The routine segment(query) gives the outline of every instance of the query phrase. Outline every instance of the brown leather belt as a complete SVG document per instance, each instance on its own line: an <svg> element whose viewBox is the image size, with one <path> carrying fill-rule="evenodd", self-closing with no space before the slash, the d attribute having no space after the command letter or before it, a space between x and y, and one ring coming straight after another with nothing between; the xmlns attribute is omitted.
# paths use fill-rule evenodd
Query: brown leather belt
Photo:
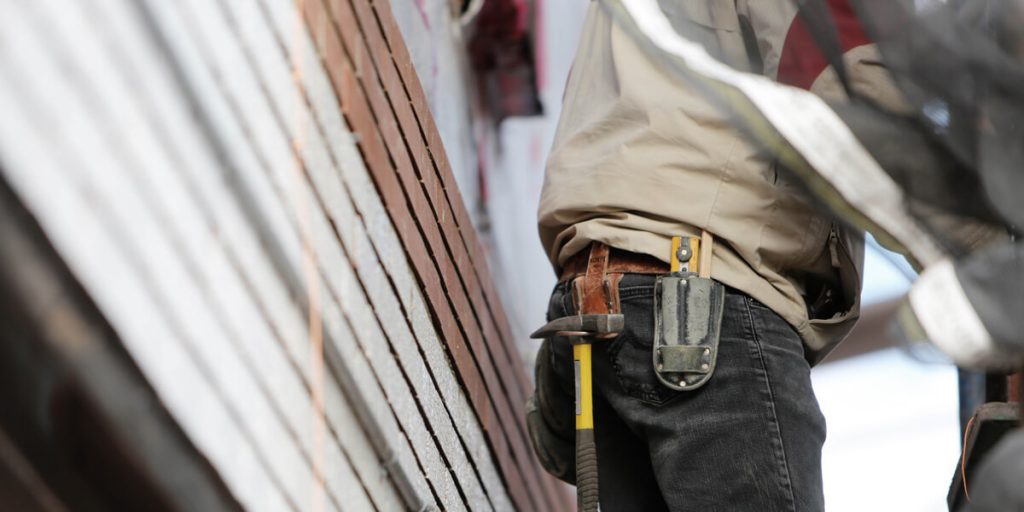
<svg viewBox="0 0 1024 512"><path fill-rule="evenodd" d="M611 248L603 243L594 242L583 250L570 257L563 266L559 280L561 282L585 275L593 252L608 251L607 263L604 273L623 273L660 274L669 273L669 264L653 256Z"/></svg>
<svg viewBox="0 0 1024 512"><path fill-rule="evenodd" d="M670 271L669 264L651 256L613 249L602 243L592 242L589 247L570 258L563 267L559 281L573 280L573 293L579 314L604 314L620 312L618 285L624 273L662 274Z"/></svg>

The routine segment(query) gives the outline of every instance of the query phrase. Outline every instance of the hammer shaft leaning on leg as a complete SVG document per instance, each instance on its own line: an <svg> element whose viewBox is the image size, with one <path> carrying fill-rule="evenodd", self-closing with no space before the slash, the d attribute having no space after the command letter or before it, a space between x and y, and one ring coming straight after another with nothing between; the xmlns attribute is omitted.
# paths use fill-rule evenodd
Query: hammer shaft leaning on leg
<svg viewBox="0 0 1024 512"><path fill-rule="evenodd" d="M614 338L624 327L624 317L620 314L590 314L588 315L576 315L555 319L531 335L531 338L548 338L558 336L567 337L573 344L573 353L575 392L576 458L576 474L578 507L580 511L598 511L598 472L596 447L594 437L593 394L592 383L592 341Z"/></svg>

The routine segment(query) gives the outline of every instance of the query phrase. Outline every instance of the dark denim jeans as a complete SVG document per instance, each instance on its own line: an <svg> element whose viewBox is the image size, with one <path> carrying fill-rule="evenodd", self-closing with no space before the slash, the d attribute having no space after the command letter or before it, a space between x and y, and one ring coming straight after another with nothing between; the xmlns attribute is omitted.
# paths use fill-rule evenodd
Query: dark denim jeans
<svg viewBox="0 0 1024 512"><path fill-rule="evenodd" d="M804 359L801 341L795 331L772 310L737 290L727 289L717 371L705 386L695 391L674 391L659 384L652 367L652 347L654 275L625 275L619 286L621 305L626 321L624 332L616 339L594 345L595 430L599 464L601 509L605 511L823 511L821 452L826 425L811 386L808 363ZM571 346L565 338L546 340L550 365L538 364L551 373L540 380L549 382L538 390L560 410L547 412L566 439L573 439L573 379ZM575 313L567 282L555 288L547 316L554 318Z"/></svg>

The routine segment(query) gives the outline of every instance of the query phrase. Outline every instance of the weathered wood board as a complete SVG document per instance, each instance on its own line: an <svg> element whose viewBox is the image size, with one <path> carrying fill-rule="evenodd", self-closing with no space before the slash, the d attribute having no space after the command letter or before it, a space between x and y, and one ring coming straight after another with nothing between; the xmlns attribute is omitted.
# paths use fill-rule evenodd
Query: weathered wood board
<svg viewBox="0 0 1024 512"><path fill-rule="evenodd" d="M388 3L363 0L100 0L81 2L3 0L0 33L0 177L11 185L122 341L175 420L243 506L256 510L555 510L565 507L564 498L531 457L521 408L530 390L487 266Z"/></svg>

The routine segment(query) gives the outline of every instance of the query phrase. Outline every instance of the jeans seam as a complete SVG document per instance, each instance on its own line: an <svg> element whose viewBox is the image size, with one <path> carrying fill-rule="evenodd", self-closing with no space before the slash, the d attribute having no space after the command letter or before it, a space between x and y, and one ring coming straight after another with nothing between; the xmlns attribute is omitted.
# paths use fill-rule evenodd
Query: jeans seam
<svg viewBox="0 0 1024 512"><path fill-rule="evenodd" d="M572 304L572 298L573 294L571 285L569 285L563 293L561 300L562 315L567 315L574 314L574 304Z"/></svg>
<svg viewBox="0 0 1024 512"><path fill-rule="evenodd" d="M759 369L764 382L764 388L768 396L771 416L771 423L774 430L773 444L783 469L782 477L791 511L796 512L795 499L788 461L786 454L775 404L775 397L763 352L761 342L749 302L744 300L744 309L748 319L753 343L759 365Z"/></svg>
<svg viewBox="0 0 1024 512"><path fill-rule="evenodd" d="M653 285L636 285L623 288L621 286L618 291L620 301L633 298L648 296L652 294L655 288Z"/></svg>

